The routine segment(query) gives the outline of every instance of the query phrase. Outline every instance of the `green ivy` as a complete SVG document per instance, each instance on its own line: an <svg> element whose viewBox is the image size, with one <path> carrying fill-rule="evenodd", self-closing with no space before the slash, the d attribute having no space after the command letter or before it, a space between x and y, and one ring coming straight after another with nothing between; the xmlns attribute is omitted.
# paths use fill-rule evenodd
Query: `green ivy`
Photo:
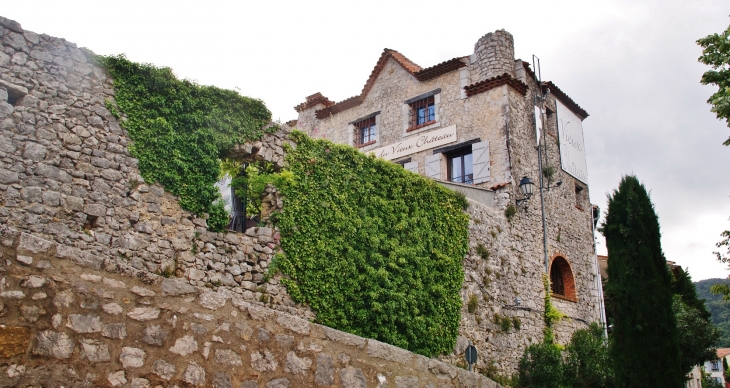
<svg viewBox="0 0 730 388"><path fill-rule="evenodd" d="M277 259L276 268L286 276L282 281L294 301L308 303L316 313L318 323L358 335L379 340L425 355L451 352L457 337L461 306L460 291L463 279L462 260L468 249L468 217L463 211L463 203L455 193L396 164L366 155L351 147L339 145L323 140L314 141L301 132L293 132L291 137L297 145L287 149L287 160L292 179L279 187L284 195L284 208L278 219L284 256Z"/></svg>
<svg viewBox="0 0 730 388"><path fill-rule="evenodd" d="M209 213L208 228L218 231L223 230L229 218L220 203L214 203L221 197L215 185L220 171L219 160L236 144L259 139L265 132L274 131L275 127L266 127L272 116L262 101L242 96L235 92L211 86L203 86L187 80L179 80L170 69L132 62L122 55L97 58L113 78L117 105L127 118L120 122L131 138L130 153L139 160L140 173L148 184L158 182L168 191L178 196L181 207L196 214ZM119 116L115 108L112 113Z"/></svg>

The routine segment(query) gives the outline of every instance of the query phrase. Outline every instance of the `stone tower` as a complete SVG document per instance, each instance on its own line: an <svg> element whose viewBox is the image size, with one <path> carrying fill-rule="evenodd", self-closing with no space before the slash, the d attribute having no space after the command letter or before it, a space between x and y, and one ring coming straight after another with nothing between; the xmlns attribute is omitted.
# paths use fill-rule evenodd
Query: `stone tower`
<svg viewBox="0 0 730 388"><path fill-rule="evenodd" d="M485 35L476 42L474 49L474 54L472 60L472 82L477 82L506 73L513 77L516 77L515 70L514 42L512 34L502 29Z"/></svg>

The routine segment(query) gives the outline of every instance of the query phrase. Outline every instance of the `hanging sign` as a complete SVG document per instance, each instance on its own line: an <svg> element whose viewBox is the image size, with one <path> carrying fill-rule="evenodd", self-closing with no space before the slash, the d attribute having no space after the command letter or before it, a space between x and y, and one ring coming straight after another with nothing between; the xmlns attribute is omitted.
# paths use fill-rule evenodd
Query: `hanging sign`
<svg viewBox="0 0 730 388"><path fill-rule="evenodd" d="M456 126L454 125L448 127L423 133L405 139L399 142L379 148L371 151L367 151L368 154L372 153L376 156L387 160L391 160L425 150L457 141L456 130Z"/></svg>
<svg viewBox="0 0 730 388"><path fill-rule="evenodd" d="M558 100L556 98L557 117L558 131L560 147L561 167L565 172L586 184L588 183L587 174L587 168L585 152L585 148L582 125L582 120L575 114Z"/></svg>

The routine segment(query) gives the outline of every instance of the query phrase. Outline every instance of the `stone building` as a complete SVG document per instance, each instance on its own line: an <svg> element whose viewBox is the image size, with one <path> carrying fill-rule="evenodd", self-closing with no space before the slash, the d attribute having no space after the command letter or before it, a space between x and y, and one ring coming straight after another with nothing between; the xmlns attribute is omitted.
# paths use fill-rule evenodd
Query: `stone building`
<svg viewBox="0 0 730 388"><path fill-rule="evenodd" d="M335 103L320 93L315 93L296 106L298 119L289 123L313 137L349 145L402 165L405 169L433 178L445 186L464 193L473 201L470 207L470 254L465 260L465 281L462 293L464 304L459 339L455 353L449 356L454 362L469 340L476 345L483 362L494 362L505 372L513 370L525 346L542 338L543 276L547 262L554 304L569 317L557 326L558 341L566 342L574 330L601 319L600 283L593 241L594 213L589 201L581 121L589 114L551 82L539 82L528 62L514 58L513 36L503 29L479 38L472 54L451 59L427 68L422 68L397 51L385 48L359 95ZM518 186L523 176L538 183L541 173L538 160L538 140L543 147L544 204L547 253L543 249L543 230L539 190L536 185L534 197L516 207L516 214L508 218L505 211L524 198ZM479 300L478 309L467 307L472 298ZM536 132L536 121L544 130ZM536 106L544 113L536 113Z"/></svg>

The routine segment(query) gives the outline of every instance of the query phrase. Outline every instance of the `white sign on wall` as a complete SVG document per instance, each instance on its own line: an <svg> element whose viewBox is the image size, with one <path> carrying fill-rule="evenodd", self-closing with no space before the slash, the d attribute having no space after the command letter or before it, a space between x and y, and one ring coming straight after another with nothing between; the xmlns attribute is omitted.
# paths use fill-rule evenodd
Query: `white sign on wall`
<svg viewBox="0 0 730 388"><path fill-rule="evenodd" d="M429 149L457 141L456 132L456 126L453 125L448 127L432 131L419 134L396 143L379 148L371 151L367 151L368 154L372 153L376 156L388 160L392 160L421 151Z"/></svg>
<svg viewBox="0 0 730 388"><path fill-rule="evenodd" d="M556 99L558 132L560 145L561 168L566 172L580 181L586 184L588 183L587 174L587 168L585 152L585 148L582 125L582 120L558 100Z"/></svg>

